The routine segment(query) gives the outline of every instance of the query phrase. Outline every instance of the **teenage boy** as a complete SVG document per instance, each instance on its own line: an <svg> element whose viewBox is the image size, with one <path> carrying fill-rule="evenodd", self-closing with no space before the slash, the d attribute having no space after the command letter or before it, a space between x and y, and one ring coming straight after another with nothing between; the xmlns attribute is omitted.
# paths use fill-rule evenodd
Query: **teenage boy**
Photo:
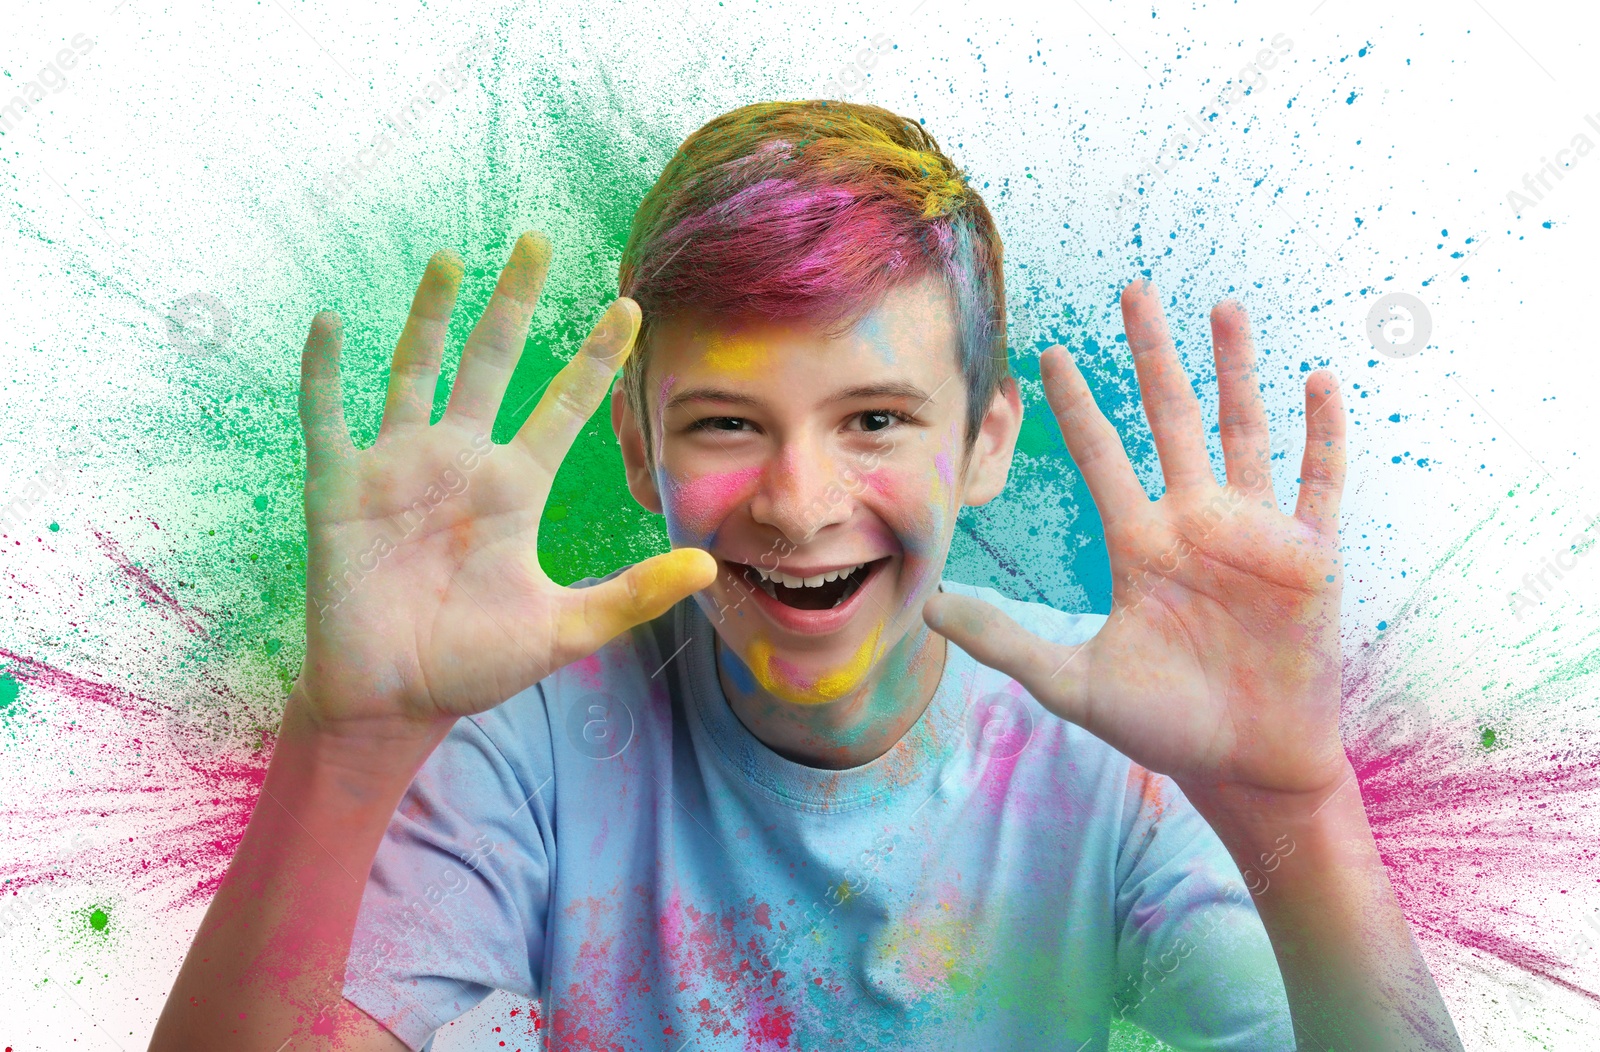
<svg viewBox="0 0 1600 1052"><path fill-rule="evenodd" d="M869 105L774 102L722 115L687 139L638 210L620 268L620 293L509 445L487 442L546 273L551 249L536 235L521 236L464 353L443 419L428 423L461 262L442 252L427 264L395 353L380 436L369 450L353 449L342 418L339 320L318 314L302 358L309 571L307 650L255 813L174 987L152 1047L414 1049L496 987L536 998L552 1049L1104 1049L1119 1018L1186 1049L1457 1049L1455 1031L1394 899L1338 736L1340 575L1336 512L1344 473L1344 412L1333 376L1316 372L1306 382L1306 446L1295 513L1279 512L1247 319L1236 303L1212 312L1226 484L1213 478L1201 413L1149 283L1124 290L1122 313L1166 487L1152 502L1066 350L1042 355L1043 389L1104 522L1115 584L1110 618L1057 611L940 579L958 512L1002 492L1023 410L1007 369L1000 239L982 200L918 124ZM551 478L625 360L610 409L634 499L665 518L674 549L586 587L559 588L541 571L534 544Z"/></svg>

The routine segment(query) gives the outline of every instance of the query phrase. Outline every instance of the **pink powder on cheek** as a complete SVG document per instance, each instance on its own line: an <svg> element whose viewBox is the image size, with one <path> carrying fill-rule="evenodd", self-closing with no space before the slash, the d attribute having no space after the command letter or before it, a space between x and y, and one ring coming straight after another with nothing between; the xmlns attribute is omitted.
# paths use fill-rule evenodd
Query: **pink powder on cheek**
<svg viewBox="0 0 1600 1052"><path fill-rule="evenodd" d="M892 529L902 548L909 553L922 554L931 550L942 530L942 506L945 496L938 485L928 486L920 479L914 483L905 478L906 471L879 470L863 474L866 487L879 498L878 514L893 524Z"/></svg>
<svg viewBox="0 0 1600 1052"><path fill-rule="evenodd" d="M663 495L669 505L667 511L669 518L699 532L709 532L725 519L737 504L746 499L763 471L758 466L735 471L705 474L681 480L673 480L663 472L669 484Z"/></svg>
<svg viewBox="0 0 1600 1052"><path fill-rule="evenodd" d="M902 612L927 599L934 589L927 587L934 567L928 562L923 560L916 570L901 607Z"/></svg>
<svg viewBox="0 0 1600 1052"><path fill-rule="evenodd" d="M901 498L902 487L895 471L881 469L863 473L861 477L866 487L881 497L891 502L898 502Z"/></svg>

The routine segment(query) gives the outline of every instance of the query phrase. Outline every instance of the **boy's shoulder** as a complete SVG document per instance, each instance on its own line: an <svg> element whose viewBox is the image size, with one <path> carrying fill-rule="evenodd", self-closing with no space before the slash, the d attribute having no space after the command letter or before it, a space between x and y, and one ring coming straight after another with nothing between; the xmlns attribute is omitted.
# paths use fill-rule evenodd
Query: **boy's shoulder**
<svg viewBox="0 0 1600 1052"><path fill-rule="evenodd" d="M940 586L940 591L975 598L993 605L1026 629L1049 642L1070 645L1082 643L1096 634L1107 619L1107 615L1092 613L1072 613L1056 609L1046 603L1012 599L992 587L973 585L943 579Z"/></svg>

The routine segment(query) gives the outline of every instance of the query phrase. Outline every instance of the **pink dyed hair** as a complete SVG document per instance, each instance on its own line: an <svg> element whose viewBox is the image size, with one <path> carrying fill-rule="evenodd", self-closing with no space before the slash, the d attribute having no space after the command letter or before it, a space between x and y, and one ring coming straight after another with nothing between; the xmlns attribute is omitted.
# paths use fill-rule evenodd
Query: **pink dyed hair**
<svg viewBox="0 0 1600 1052"><path fill-rule="evenodd" d="M619 291L640 303L643 320L636 351L625 365L623 388L650 445L650 420L644 383L652 323L687 308L727 317L803 318L842 332L877 305L890 288L935 273L942 276L955 303L968 398L967 439L973 441L996 389L1008 374L1001 242L991 215L978 193L920 125L876 106L832 101L758 103L721 114L685 139L635 213L619 270Z"/></svg>

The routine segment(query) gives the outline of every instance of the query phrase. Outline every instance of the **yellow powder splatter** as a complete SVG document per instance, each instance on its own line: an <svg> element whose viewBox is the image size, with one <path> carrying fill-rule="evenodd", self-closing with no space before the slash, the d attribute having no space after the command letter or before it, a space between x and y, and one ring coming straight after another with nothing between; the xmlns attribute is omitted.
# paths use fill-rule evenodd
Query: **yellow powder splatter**
<svg viewBox="0 0 1600 1052"><path fill-rule="evenodd" d="M860 684L876 656L883 625L880 621L849 661L837 670L823 675L809 688L790 682L772 668L773 650L771 643L764 638L758 638L750 644L747 664L763 689L777 697L795 704L824 704L843 696Z"/></svg>

